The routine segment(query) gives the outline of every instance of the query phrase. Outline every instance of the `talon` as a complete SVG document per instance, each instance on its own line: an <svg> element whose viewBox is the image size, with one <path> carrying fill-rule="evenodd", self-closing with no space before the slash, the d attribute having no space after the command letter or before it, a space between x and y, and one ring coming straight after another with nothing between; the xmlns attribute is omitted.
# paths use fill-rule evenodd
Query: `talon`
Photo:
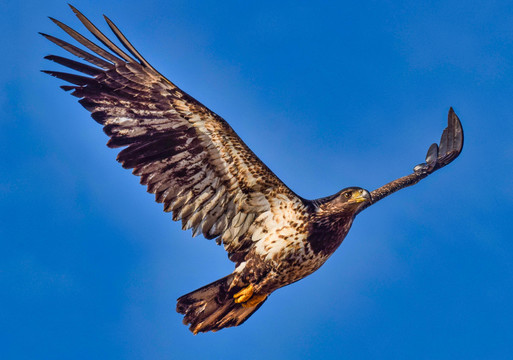
<svg viewBox="0 0 513 360"><path fill-rule="evenodd" d="M246 308L251 307L255 307L266 299L268 295L264 294L260 294L262 295L253 295L250 299L243 303L241 305Z"/></svg>
<svg viewBox="0 0 513 360"><path fill-rule="evenodd" d="M251 284L241 290L233 296L235 300L235 303L243 303L247 301L252 297L254 290L253 285Z"/></svg>
<svg viewBox="0 0 513 360"><path fill-rule="evenodd" d="M266 294L254 294L254 288L252 284L251 284L241 290L233 296L235 303L240 303L244 307L255 307L266 299L268 295Z"/></svg>

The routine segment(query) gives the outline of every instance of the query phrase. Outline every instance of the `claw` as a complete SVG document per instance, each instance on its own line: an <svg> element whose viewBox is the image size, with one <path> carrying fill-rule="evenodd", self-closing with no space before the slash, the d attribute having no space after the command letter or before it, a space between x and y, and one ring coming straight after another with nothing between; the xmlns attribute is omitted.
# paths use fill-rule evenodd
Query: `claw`
<svg viewBox="0 0 513 360"><path fill-rule="evenodd" d="M268 294L254 294L254 288L252 284L251 284L241 290L233 296L235 303L240 303L243 307L247 308L256 306L262 302L267 298Z"/></svg>
<svg viewBox="0 0 513 360"><path fill-rule="evenodd" d="M255 307L266 299L268 295L266 294L256 295L255 293L250 299L243 303L241 305L246 308L251 307Z"/></svg>
<svg viewBox="0 0 513 360"><path fill-rule="evenodd" d="M249 300L253 295L254 289L252 284L249 285L238 292L233 296L235 300L236 303L243 303Z"/></svg>

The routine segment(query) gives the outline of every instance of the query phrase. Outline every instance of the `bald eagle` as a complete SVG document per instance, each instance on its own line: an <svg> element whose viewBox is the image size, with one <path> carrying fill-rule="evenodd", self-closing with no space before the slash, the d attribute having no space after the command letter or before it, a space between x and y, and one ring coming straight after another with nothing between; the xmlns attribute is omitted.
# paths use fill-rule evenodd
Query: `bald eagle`
<svg viewBox="0 0 513 360"><path fill-rule="evenodd" d="M273 291L299 280L316 271L337 249L347 234L356 215L364 209L396 191L412 185L453 161L461 152L463 145L463 131L459 120L451 107L448 117L448 124L439 143L430 146L424 163L416 166L412 173L391 182L371 192L357 187L346 188L333 195L315 200L307 200L294 193L248 148L226 121L180 89L151 66L138 52L108 17L104 19L127 52L119 47L101 32L81 13L71 6L78 19L104 47L98 45L58 20L50 19L87 50L46 34L41 35L89 64L54 55L44 57L84 75L53 71L43 71L69 83L60 87L76 97L109 136L108 148L123 148L116 157L123 167L132 171L163 206L165 212L171 212L174 221L181 220L183 230L192 229L193 236L201 234L223 246L236 267L230 275L178 298L177 311L184 315L184 322L193 333L213 331L242 324L262 305Z"/></svg>

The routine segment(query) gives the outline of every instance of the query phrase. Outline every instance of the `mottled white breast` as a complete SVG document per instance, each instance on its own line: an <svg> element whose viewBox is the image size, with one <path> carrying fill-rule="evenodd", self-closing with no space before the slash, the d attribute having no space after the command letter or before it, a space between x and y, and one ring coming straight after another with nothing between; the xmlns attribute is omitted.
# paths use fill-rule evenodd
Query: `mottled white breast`
<svg viewBox="0 0 513 360"><path fill-rule="evenodd" d="M290 199L284 196L277 196L271 203L270 210L263 213L256 218L250 230L254 244L255 252L267 261L271 261L277 265L283 263L284 260L292 260L291 256L297 260L303 259L307 258L309 249L304 248L307 243L308 229L307 230L309 214L304 204L298 199Z"/></svg>

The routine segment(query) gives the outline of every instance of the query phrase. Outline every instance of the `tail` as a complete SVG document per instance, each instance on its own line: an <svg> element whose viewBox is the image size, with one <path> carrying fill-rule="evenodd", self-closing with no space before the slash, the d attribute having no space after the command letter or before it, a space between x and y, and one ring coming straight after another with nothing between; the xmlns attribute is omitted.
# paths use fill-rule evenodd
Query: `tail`
<svg viewBox="0 0 513 360"><path fill-rule="evenodd" d="M244 322L262 305L264 301L253 307L244 307L234 301L233 295L238 292L241 288L236 286L228 291L235 275L231 274L181 297L177 301L177 312L185 315L183 321L185 325L190 325L189 329L195 334L199 332L216 331L228 327L236 326L240 325Z"/></svg>

